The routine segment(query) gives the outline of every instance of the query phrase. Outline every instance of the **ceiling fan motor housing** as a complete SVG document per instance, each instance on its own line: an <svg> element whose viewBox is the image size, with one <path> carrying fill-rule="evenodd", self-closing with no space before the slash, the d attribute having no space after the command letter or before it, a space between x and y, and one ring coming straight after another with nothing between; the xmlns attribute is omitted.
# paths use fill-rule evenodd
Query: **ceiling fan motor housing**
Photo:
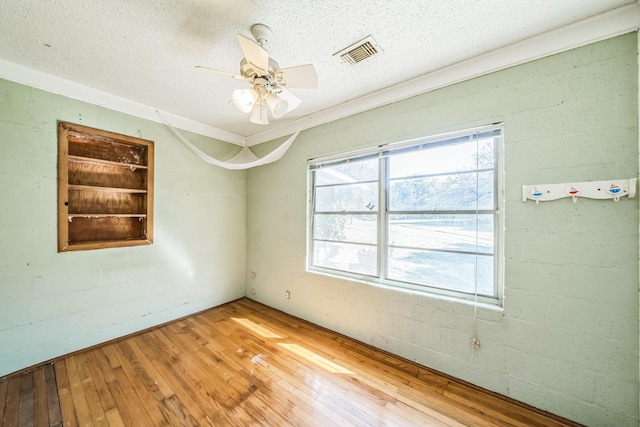
<svg viewBox="0 0 640 427"><path fill-rule="evenodd" d="M240 63L240 74L253 84L265 84L258 81L263 79L268 87L269 91L277 93L281 90L281 85L284 81L283 73L280 71L280 67L278 63L272 59L269 59L269 69L264 72L243 58Z"/></svg>
<svg viewBox="0 0 640 427"><path fill-rule="evenodd" d="M253 25L250 29L253 36L260 46L266 49L265 47L269 40L273 37L273 33L271 29L267 26L263 24L258 23Z"/></svg>

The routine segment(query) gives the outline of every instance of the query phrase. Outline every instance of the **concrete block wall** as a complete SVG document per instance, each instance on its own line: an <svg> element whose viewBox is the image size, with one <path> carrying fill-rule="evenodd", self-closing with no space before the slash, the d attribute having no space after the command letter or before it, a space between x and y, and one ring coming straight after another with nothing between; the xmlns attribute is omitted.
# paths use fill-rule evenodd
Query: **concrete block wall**
<svg viewBox="0 0 640 427"><path fill-rule="evenodd" d="M0 377L58 356L121 336L244 296L245 292L245 171L228 171L205 164L186 148L162 125L4 80L0 81ZM57 253L57 120L67 121L155 141L155 243L149 246ZM196 135L184 133L188 138L213 155L229 159L238 148L225 143Z"/></svg>
<svg viewBox="0 0 640 427"><path fill-rule="evenodd" d="M582 423L595 426L638 426L638 199L623 198L619 202L581 199L575 204L569 199L537 204L521 200L521 185L628 178L638 176L638 91L637 42L635 33L613 38L434 91L302 132L293 147L279 162L248 171L247 184L247 287L257 291L248 297L475 384ZM480 306L430 295L389 289L306 272L307 193L307 159L425 135L431 135L497 122L504 122L504 300L501 306ZM482 347L473 354L470 340L476 331Z"/></svg>

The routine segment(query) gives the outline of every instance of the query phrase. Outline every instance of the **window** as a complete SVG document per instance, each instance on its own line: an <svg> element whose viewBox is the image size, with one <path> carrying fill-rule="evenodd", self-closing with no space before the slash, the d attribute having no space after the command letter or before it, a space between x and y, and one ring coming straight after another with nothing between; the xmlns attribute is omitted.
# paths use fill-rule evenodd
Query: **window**
<svg viewBox="0 0 640 427"><path fill-rule="evenodd" d="M312 194L310 209L308 268L312 270L387 285L495 302L501 298L499 287L500 220L498 155L502 139L501 125L492 125L461 132L382 146L345 155L310 160L310 187Z"/></svg>

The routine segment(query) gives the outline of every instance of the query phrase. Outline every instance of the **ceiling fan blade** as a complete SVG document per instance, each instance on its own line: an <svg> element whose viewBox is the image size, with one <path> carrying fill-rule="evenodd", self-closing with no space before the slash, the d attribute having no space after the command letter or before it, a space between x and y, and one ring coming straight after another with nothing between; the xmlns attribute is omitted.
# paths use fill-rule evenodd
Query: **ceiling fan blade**
<svg viewBox="0 0 640 427"><path fill-rule="evenodd" d="M242 35L238 34L238 39L245 58L249 62L258 68L266 72L269 68L269 56L267 51L259 45L250 39Z"/></svg>
<svg viewBox="0 0 640 427"><path fill-rule="evenodd" d="M297 66L280 69L283 74L286 87L291 88L299 88L318 89L318 77L314 66L310 64Z"/></svg>
<svg viewBox="0 0 640 427"><path fill-rule="evenodd" d="M287 112L289 112L293 110L298 107L301 103L302 101L296 96L289 91L285 89L281 89L283 90L277 95L281 98L287 101L288 103L288 107Z"/></svg>
<svg viewBox="0 0 640 427"><path fill-rule="evenodd" d="M211 72L230 76L236 79L244 80L248 80L246 78L240 75L228 72L210 68L209 67L201 66L195 66L195 68L200 69Z"/></svg>

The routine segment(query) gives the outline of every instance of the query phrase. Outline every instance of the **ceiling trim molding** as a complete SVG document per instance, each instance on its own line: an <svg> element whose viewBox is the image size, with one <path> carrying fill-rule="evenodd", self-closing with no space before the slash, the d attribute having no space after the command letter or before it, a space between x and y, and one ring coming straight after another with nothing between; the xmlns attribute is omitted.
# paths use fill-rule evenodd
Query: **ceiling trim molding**
<svg viewBox="0 0 640 427"><path fill-rule="evenodd" d="M640 26L640 0L639 1L581 21L451 65L396 85L374 92L307 116L286 122L246 137L167 112L161 111L174 127L241 146L251 146L272 140L411 97L517 65L630 32L637 31ZM152 121L162 123L156 108L86 86L5 60L0 58L0 77L15 82Z"/></svg>
<svg viewBox="0 0 640 427"><path fill-rule="evenodd" d="M2 59L0 59L0 77L18 83L92 104L155 122L162 123L155 108L115 95L86 86L78 83ZM209 137L242 146L246 143L245 137L208 125L167 112L162 112L175 127Z"/></svg>
<svg viewBox="0 0 640 427"><path fill-rule="evenodd" d="M507 46L457 63L390 87L374 92L327 109L283 124L252 135L246 138L248 146L252 146L303 130L317 126L444 87L467 80L565 51L638 30L640 26L640 5L636 2L631 4Z"/></svg>

